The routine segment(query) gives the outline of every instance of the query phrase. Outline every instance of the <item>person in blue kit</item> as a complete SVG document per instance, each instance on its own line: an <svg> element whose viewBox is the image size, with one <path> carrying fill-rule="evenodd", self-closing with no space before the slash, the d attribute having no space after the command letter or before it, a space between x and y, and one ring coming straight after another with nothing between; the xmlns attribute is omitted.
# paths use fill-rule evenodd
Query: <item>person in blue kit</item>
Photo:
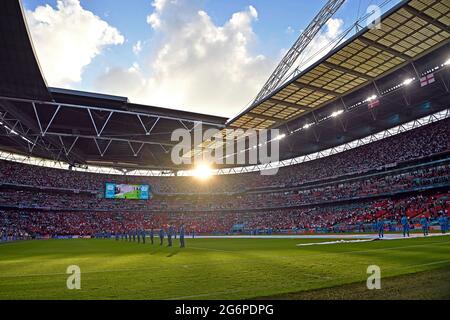
<svg viewBox="0 0 450 320"><path fill-rule="evenodd" d="M425 215L422 215L420 222L420 224L421 224L424 236L428 236L429 232L428 220Z"/></svg>
<svg viewBox="0 0 450 320"><path fill-rule="evenodd" d="M159 232L160 244L160 246L162 246L164 241L164 230L162 227Z"/></svg>
<svg viewBox="0 0 450 320"><path fill-rule="evenodd" d="M134 231L132 231L132 234L133 242L137 241L136 240L136 232Z"/></svg>
<svg viewBox="0 0 450 320"><path fill-rule="evenodd" d="M144 230L141 231L142 243L145 244L146 242L146 231Z"/></svg>
<svg viewBox="0 0 450 320"><path fill-rule="evenodd" d="M438 221L440 225L442 234L446 234L448 230L448 216L444 213L439 217Z"/></svg>
<svg viewBox="0 0 450 320"><path fill-rule="evenodd" d="M168 247L172 247L172 240L173 230L173 226L169 226L167 234L168 240Z"/></svg>
<svg viewBox="0 0 450 320"><path fill-rule="evenodd" d="M409 220L407 215L403 215L401 219L401 222L403 230L403 237L407 237L406 236L410 237L410 229Z"/></svg>
<svg viewBox="0 0 450 320"><path fill-rule="evenodd" d="M384 228L385 224L383 219L381 218L379 218L377 223L378 235L379 238L384 238Z"/></svg>
<svg viewBox="0 0 450 320"><path fill-rule="evenodd" d="M185 230L183 225L182 225L179 231L180 247L181 248L185 248Z"/></svg>
<svg viewBox="0 0 450 320"><path fill-rule="evenodd" d="M150 239L152 246L154 243L154 232L153 227L150 231Z"/></svg>

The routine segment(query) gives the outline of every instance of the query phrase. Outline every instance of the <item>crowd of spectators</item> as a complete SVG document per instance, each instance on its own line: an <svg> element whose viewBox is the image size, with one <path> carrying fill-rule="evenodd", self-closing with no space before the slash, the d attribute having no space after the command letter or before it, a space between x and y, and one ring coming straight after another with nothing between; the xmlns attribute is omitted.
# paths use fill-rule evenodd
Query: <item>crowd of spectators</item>
<svg viewBox="0 0 450 320"><path fill-rule="evenodd" d="M138 184L151 184L153 192L158 194L179 193L233 193L254 188L264 188L274 186L284 187L300 185L307 182L333 178L345 175L370 171L385 166L429 156L435 154L450 151L450 119L445 119L425 126L334 155L292 166L281 168L275 176L263 176L258 173L218 176L201 183L193 177L141 177L110 175L102 175L84 172L34 167L27 165L4 161L0 161L0 183L5 183L96 191L102 193L106 182Z"/></svg>
<svg viewBox="0 0 450 320"><path fill-rule="evenodd" d="M448 160L417 164L411 163L407 166L379 172L378 168L450 151L450 120L443 120L420 128L332 156L281 169L276 176L264 176L254 173L215 177L206 183L193 182L190 177L137 177L96 174L46 168L4 161L0 161L0 206L0 230L1 234L54 235L90 235L106 231L114 233L140 229L150 229L169 224L179 225L184 224L188 230L204 233L228 233L235 229L275 231L286 230L307 230L358 227L371 223L380 217L397 221L404 213L413 218L422 214L434 217L441 213L448 213L449 205L448 194L450 179L450 165ZM105 182L137 184L150 184L156 193L154 199L143 201L118 199L114 200L103 198Z"/></svg>
<svg viewBox="0 0 450 320"><path fill-rule="evenodd" d="M38 208L52 210L70 210L127 211L203 211L250 210L254 208L281 208L324 203L337 202L354 199L359 199L414 190L423 187L450 185L450 163L414 168L404 171L388 173L382 173L319 185L313 185L296 190L276 189L269 192L257 191L247 192L236 195L220 195L159 196L147 201L125 201L121 199L105 199L99 194L85 192L81 193L71 192L59 193L54 190L30 189L5 188L0 190L0 206L23 208Z"/></svg>
<svg viewBox="0 0 450 320"><path fill-rule="evenodd" d="M49 237L58 236L90 236L104 232L113 234L129 232L135 230L144 230L157 229L171 225L177 228L184 225L188 233L213 234L217 233L228 234L234 231L239 232L257 232L261 233L290 232L333 232L350 229L361 231L370 231L370 227L379 217L398 225L402 215L408 215L414 225L423 214L432 221L444 213L449 214L450 206L450 196L449 192L394 198L390 198L346 204L339 204L306 208L253 211L229 212L154 213L146 212L99 212L85 211L71 212L16 210L0 211L0 234L11 236Z"/></svg>

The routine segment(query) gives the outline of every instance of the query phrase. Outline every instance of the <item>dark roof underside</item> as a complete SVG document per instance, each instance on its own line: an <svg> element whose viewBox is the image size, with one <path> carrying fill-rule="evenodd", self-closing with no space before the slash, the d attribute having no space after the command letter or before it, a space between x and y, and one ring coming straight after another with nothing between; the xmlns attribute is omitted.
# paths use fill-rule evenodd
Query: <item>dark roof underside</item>
<svg viewBox="0 0 450 320"><path fill-rule="evenodd" d="M24 18L22 9L19 1L11 0L0 1L0 96L36 99L41 100L48 100L52 98L49 94L34 53L33 47L30 41L27 26Z"/></svg>

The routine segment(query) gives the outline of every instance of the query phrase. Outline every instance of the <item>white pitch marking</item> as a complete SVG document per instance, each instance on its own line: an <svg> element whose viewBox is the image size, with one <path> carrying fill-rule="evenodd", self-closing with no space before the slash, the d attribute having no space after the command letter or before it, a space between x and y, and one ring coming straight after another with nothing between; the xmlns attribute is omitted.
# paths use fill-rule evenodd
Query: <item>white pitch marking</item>
<svg viewBox="0 0 450 320"><path fill-rule="evenodd" d="M309 243L297 244L297 246L307 246L320 245L339 244L357 243L366 242L371 242L376 240L374 239L367 239L363 240L340 240L327 242Z"/></svg>

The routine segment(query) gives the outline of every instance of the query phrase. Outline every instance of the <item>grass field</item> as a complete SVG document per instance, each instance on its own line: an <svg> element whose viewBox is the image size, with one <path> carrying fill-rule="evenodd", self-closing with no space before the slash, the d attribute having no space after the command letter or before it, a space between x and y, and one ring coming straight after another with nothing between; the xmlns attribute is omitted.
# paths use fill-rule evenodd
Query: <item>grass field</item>
<svg viewBox="0 0 450 320"><path fill-rule="evenodd" d="M288 299L391 298L420 299L428 298L449 299L450 253L450 237L431 237L402 240L377 241L361 243L296 247L298 243L322 241L314 239L187 239L188 248L184 249L155 246L111 240L56 240L21 242L0 244L0 299L251 299L261 297ZM366 270L369 265L379 265L382 272L382 290L376 292L367 290L365 284L367 277ZM67 290L66 285L67 276L66 270L69 265L78 265L81 269L81 290Z"/></svg>
<svg viewBox="0 0 450 320"><path fill-rule="evenodd" d="M115 198L118 199L140 199L141 197L141 191L139 190L135 190L133 191L132 191L121 194L120 195L116 194Z"/></svg>

